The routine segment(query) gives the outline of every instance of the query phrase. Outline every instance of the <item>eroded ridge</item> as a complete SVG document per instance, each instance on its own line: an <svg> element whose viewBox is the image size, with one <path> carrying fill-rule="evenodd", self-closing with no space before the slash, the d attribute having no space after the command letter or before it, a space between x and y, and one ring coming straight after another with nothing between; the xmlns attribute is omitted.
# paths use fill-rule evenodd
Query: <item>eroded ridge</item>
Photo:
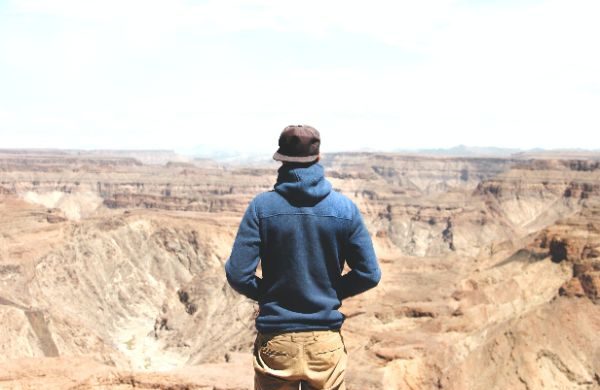
<svg viewBox="0 0 600 390"><path fill-rule="evenodd" d="M277 165L273 163L246 167L183 159L167 152L130 155L44 151L0 152L0 322L0 388L39 388L44 385L115 388L252 388L251 353L256 305L232 292L225 280L223 269L242 213L251 197L273 187ZM372 234L384 276L377 289L343 302L345 340L351 356L348 374L349 387L364 389L520 389L593 389L600 386L599 337L600 170L597 156L514 156L510 158L454 158L354 153L326 155L322 163L335 189L351 197L358 204Z"/></svg>

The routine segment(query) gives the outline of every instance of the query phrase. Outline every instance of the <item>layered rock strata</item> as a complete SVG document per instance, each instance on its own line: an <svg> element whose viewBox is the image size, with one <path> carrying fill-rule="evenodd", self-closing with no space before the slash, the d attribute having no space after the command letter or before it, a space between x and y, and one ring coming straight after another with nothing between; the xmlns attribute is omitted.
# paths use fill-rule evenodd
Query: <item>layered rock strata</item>
<svg viewBox="0 0 600 390"><path fill-rule="evenodd" d="M596 158L581 157L451 158L356 153L328 155L322 160L333 186L357 202L372 234L384 275L378 288L344 302L341 309L347 317L343 330L351 358L347 376L350 389L593 389L600 386L598 278L600 169ZM180 382L189 388L252 388L251 352L256 305L234 293L225 281L222 266L229 253L239 219L251 197L273 187L277 164L240 168L204 162L182 161L150 166L128 155L92 154L52 151L0 152L0 320L5 330L0 337L0 388L38 388L43 383L86 388L168 387ZM159 157L145 154L144 161L161 161Z"/></svg>

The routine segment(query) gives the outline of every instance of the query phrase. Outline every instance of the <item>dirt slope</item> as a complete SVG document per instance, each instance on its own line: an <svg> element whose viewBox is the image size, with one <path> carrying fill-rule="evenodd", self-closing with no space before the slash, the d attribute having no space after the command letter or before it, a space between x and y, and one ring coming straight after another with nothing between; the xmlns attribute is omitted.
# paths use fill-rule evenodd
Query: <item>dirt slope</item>
<svg viewBox="0 0 600 390"><path fill-rule="evenodd" d="M344 302L342 309L347 317L343 330L351 358L347 378L350 389L600 389L600 232L600 171L596 159L563 159L545 155L543 159L443 158L360 153L327 155L323 162L334 187L357 202L372 233L384 275L378 288ZM136 388L244 389L252 386L251 348L254 335L253 321L256 305L234 293L226 283L223 270L241 215L252 196L273 186L277 164L243 169L208 163L181 162L148 166L129 156L22 151L0 154L0 324L0 388ZM158 161L169 153L144 153L144 161Z"/></svg>

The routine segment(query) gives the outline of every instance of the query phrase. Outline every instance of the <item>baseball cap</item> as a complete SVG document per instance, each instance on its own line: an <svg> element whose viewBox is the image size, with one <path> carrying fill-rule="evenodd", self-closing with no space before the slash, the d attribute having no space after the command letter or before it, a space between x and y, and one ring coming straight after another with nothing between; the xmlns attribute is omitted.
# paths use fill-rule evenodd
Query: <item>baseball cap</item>
<svg viewBox="0 0 600 390"><path fill-rule="evenodd" d="M314 161L319 157L320 139L320 133L314 128L307 125L289 125L282 132L279 139L279 148L273 156L273 159L284 162L295 162L306 163Z"/></svg>

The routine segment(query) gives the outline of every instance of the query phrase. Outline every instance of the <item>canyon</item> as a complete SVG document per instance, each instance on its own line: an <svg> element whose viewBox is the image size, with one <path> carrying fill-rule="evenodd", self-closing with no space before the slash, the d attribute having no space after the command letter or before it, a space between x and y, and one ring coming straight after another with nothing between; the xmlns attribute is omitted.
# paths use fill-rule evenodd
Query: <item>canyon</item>
<svg viewBox="0 0 600 390"><path fill-rule="evenodd" d="M253 379L251 350L255 335L254 318L259 306L231 290L223 271L240 219L249 201L258 193L271 190L276 180L278 164L270 160L245 166L185 158L169 152L0 150L0 324L0 389L250 389ZM324 155L321 162L333 187L358 204L373 239L383 275L378 288L344 301L341 310L347 316L342 330L350 359L346 377L349 389L600 389L600 248L600 155L548 153L507 157L452 157L379 153L334 153Z"/></svg>

